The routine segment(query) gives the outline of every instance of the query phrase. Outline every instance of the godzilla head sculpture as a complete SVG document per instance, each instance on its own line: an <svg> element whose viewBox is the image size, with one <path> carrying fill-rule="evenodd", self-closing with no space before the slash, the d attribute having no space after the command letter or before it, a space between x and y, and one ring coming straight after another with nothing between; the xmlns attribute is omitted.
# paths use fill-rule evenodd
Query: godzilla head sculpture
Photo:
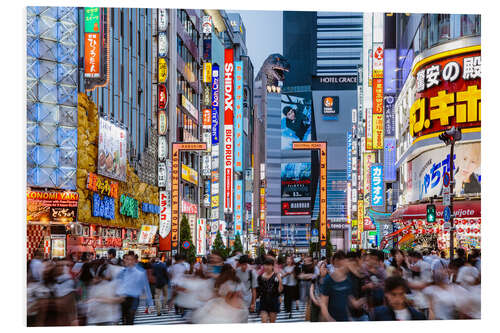
<svg viewBox="0 0 500 333"><path fill-rule="evenodd" d="M281 54L276 53L268 56L264 62L256 78L257 82L261 80L264 86L278 86L278 81L284 81L285 77L285 72L288 72L290 69L290 65L288 62Z"/></svg>

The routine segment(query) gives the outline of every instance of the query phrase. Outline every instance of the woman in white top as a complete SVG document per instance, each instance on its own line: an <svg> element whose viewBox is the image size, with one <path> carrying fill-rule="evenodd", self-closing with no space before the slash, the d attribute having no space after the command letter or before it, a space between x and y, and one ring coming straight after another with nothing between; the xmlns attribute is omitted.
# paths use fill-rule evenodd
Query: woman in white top
<svg viewBox="0 0 500 333"><path fill-rule="evenodd" d="M296 273L297 271L292 256L288 256L286 259L286 265L282 271L282 283L284 287L284 299L285 311L289 314L289 318L293 317L292 316L292 305L293 301L297 302L299 297L297 278L296 277ZM298 311L298 304L296 304L297 309Z"/></svg>
<svg viewBox="0 0 500 333"><path fill-rule="evenodd" d="M109 268L107 264L105 264L98 267L96 274L88 291L88 302L87 323L90 325L116 325L120 321L121 313L121 303L124 299L116 294L118 280L112 278L113 270Z"/></svg>

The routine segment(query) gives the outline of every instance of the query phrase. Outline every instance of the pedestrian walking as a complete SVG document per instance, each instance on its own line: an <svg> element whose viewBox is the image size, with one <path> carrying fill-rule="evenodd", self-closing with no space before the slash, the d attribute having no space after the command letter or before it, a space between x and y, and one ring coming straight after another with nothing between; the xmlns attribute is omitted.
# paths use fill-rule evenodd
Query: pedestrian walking
<svg viewBox="0 0 500 333"><path fill-rule="evenodd" d="M283 288L281 277L274 271L274 267L275 263L272 259L268 258L264 261L264 271L258 278L258 293L260 301L259 312L261 316L262 323L274 323L276 320L280 305L279 300L280 293L282 292Z"/></svg>
<svg viewBox="0 0 500 333"><path fill-rule="evenodd" d="M285 310L289 315L289 319L293 318L292 317L292 303L299 298L297 275L297 270L292 256L286 256L286 265L283 269L282 279L283 283L284 291L284 300Z"/></svg>
<svg viewBox="0 0 500 333"><path fill-rule="evenodd" d="M154 290L154 294L157 313L157 316L161 316L162 310L166 310L168 312L167 304L168 302L168 277L167 268L166 264L162 262L158 257L156 261L152 266L153 275L155 279Z"/></svg>
<svg viewBox="0 0 500 333"><path fill-rule="evenodd" d="M258 276L256 271L249 266L250 260L247 255L241 255L238 261L237 267L235 271L237 276L244 285L244 289L242 293L243 300L250 312L255 312L256 301L258 282Z"/></svg>

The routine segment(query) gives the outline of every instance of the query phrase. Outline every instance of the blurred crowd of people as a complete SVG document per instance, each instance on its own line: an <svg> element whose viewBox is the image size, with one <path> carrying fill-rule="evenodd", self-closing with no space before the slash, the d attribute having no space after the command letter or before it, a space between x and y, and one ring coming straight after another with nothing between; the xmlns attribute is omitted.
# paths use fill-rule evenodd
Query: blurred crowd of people
<svg viewBox="0 0 500 333"><path fill-rule="evenodd" d="M363 252L348 252L338 251L330 258L315 259L311 256L277 256L272 252L253 258L238 252L225 259L220 255L213 253L190 264L182 254L162 262L158 257L142 262L132 251L117 259L115 249L110 249L106 258L96 258L85 252L77 261L70 256L61 260L43 260L40 252L35 254L35 258L28 262L27 279L27 324L33 326L133 325L140 304L144 304L146 313L158 316L173 312L190 323L247 323L250 311L259 314L263 323L274 323L282 307L291 319L299 309L299 302L306 306L306 321L358 321L479 319L481 315L481 251L475 250L468 254L462 249L457 249L457 257L450 261L444 253L391 250L389 256L378 250Z"/></svg>

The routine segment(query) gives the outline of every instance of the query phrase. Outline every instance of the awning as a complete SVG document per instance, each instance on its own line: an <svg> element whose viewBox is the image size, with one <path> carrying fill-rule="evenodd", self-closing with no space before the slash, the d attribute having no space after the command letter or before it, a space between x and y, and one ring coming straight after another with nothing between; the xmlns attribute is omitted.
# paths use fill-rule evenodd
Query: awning
<svg viewBox="0 0 500 333"><path fill-rule="evenodd" d="M477 218L481 217L481 200L461 200L453 202L453 210L456 218ZM426 218L426 210L427 204L417 204L415 205L409 205L409 206L397 209L391 216L391 220L400 219L406 220L411 219L421 219ZM443 213L444 207L441 202L437 202L439 203L434 203L436 207L436 216L438 219L443 218Z"/></svg>

